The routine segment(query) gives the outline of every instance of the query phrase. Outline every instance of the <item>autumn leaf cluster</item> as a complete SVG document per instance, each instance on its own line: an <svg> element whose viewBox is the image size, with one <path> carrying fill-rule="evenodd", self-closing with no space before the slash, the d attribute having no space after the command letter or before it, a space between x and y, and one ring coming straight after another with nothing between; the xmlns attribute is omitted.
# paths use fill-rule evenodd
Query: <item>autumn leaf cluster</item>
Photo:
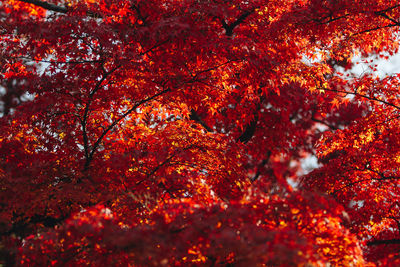
<svg viewBox="0 0 400 267"><path fill-rule="evenodd" d="M378 78L374 67L360 74L352 72L356 57L386 59L398 52L400 6L397 1L301 0L240 1L198 0L84 0L2 0L0 7L0 263L9 266L371 266L400 265L400 127L400 77L397 73ZM313 158L316 162L311 170L306 167Z"/></svg>

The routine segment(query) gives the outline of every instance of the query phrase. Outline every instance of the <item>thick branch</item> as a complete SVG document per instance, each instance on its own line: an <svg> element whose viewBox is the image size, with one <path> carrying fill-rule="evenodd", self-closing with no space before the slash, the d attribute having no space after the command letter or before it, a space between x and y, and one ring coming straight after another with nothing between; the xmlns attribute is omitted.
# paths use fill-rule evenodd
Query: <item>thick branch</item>
<svg viewBox="0 0 400 267"><path fill-rule="evenodd" d="M397 244L400 244L400 239L389 239L387 240L375 240L367 242L367 244L368 246L379 245Z"/></svg>
<svg viewBox="0 0 400 267"><path fill-rule="evenodd" d="M189 117L190 119L197 122L207 130L207 132L213 132L213 131L200 117L194 109L192 109Z"/></svg>
<svg viewBox="0 0 400 267"><path fill-rule="evenodd" d="M253 136L255 132L257 124L259 118L258 117L258 111L257 109L255 116L251 122L247 126L245 130L237 140L243 143L247 143Z"/></svg>
<svg viewBox="0 0 400 267"><path fill-rule="evenodd" d="M395 24L395 25L399 26L399 22L396 20L392 18L385 13L378 13L376 14L387 19Z"/></svg>
<svg viewBox="0 0 400 267"><path fill-rule="evenodd" d="M259 119L259 112L261 108L261 104L265 101L265 96L261 95L260 96L260 102L258 103L254 112L254 116L252 120L247 126L245 130L236 141L239 141L243 143L246 143L254 136ZM262 86L263 88L262 84L259 89L259 94L262 94Z"/></svg>
<svg viewBox="0 0 400 267"><path fill-rule="evenodd" d="M30 234L29 229L32 225L38 224L42 224L45 227L53 227L58 224L64 221L67 217L68 216L53 217L46 214L44 215L38 214L34 214L30 219L26 221L14 222L12 225L11 229L10 229L6 231L0 232L0 237L7 236L13 234L24 237L25 235Z"/></svg>
<svg viewBox="0 0 400 267"><path fill-rule="evenodd" d="M147 24L147 20L146 22L147 17L143 16L143 15L138 5L134 5L133 3L132 7L136 12L138 16L138 17L143 23L145 25Z"/></svg>
<svg viewBox="0 0 400 267"><path fill-rule="evenodd" d="M68 9L65 7L58 6L54 4L49 3L44 1L36 0L19 0L19 1L35 5L43 8L47 10L53 11L61 13L65 13L64 14L68 12Z"/></svg>
<svg viewBox="0 0 400 267"><path fill-rule="evenodd" d="M225 20L222 19L221 21L222 25L225 30L225 34L228 36L232 36L234 28L242 23L249 15L253 13L254 9L252 9L245 12L241 15L233 22L229 24L227 24Z"/></svg>
<svg viewBox="0 0 400 267"><path fill-rule="evenodd" d="M41 7L47 10L65 14L69 11L67 7L64 7L60 6L50 3L44 1L36 0L17 0L26 3L33 4L33 5ZM90 17L97 18L101 18L102 16L101 14L88 11L87 14Z"/></svg>

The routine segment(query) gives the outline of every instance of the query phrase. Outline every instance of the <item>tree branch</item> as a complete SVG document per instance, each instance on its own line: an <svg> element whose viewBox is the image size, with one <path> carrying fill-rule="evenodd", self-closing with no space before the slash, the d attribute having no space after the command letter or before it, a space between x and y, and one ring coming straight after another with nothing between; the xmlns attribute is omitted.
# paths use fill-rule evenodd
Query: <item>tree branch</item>
<svg viewBox="0 0 400 267"><path fill-rule="evenodd" d="M36 0L19 0L19 1L35 5L43 8L47 10L53 11L61 13L65 13L64 14L68 12L68 9L65 7L58 6L54 4L49 3L44 1Z"/></svg>
<svg viewBox="0 0 400 267"><path fill-rule="evenodd" d="M91 160L90 158L89 149L89 141L87 133L87 122L89 114L89 109L94 95L102 86L102 84L107 78L110 75L121 66L119 65L108 72L104 72L104 73L101 79L96 83L95 87L91 92L90 90L88 100L85 106L84 113L82 117L81 122L83 137L84 149L85 157L86 161L84 167L84 171L87 171L88 168Z"/></svg>
<svg viewBox="0 0 400 267"><path fill-rule="evenodd" d="M392 10L396 8L400 7L400 4L397 4L395 5L382 10L376 12L377 14L380 13L384 13Z"/></svg>
<svg viewBox="0 0 400 267"><path fill-rule="evenodd" d="M124 113L117 119L108 126L103 132L94 144L90 153L89 154L87 159L85 163L85 169L87 170L93 158L94 153L96 152L98 147L104 138L108 133L110 131L121 121L124 119L141 105L150 101L165 93L170 91L170 89L168 88L152 96L142 100L138 102L127 111Z"/></svg>
<svg viewBox="0 0 400 267"><path fill-rule="evenodd" d="M194 109L192 109L190 114L189 117L192 120L197 122L206 129L207 132L213 132L213 131L200 117Z"/></svg>
<svg viewBox="0 0 400 267"><path fill-rule="evenodd" d="M246 143L252 138L255 132L257 123L258 121L258 113L257 113L251 122L247 126L245 130L240 136L237 140L245 144Z"/></svg>
<svg viewBox="0 0 400 267"><path fill-rule="evenodd" d="M378 98L365 95L355 92L344 91L340 90L324 88L320 88L323 90L339 93L349 94L352 95L364 98L372 101L376 101L387 105L395 108L399 110L400 110L400 106L393 104L381 99L378 99Z"/></svg>
<svg viewBox="0 0 400 267"><path fill-rule="evenodd" d="M382 26L378 26L373 28L368 29L358 32L355 33L349 36L349 38L356 36L361 34L370 32L382 29L387 28L398 26L399 26L398 22L397 24L390 24Z"/></svg>
<svg viewBox="0 0 400 267"><path fill-rule="evenodd" d="M41 7L47 10L65 14L69 11L67 7L60 6L50 3L44 1L36 0L18 0L18 1L35 5L36 6ZM90 17L97 18L101 18L102 16L101 14L88 11L87 14Z"/></svg>
<svg viewBox="0 0 400 267"><path fill-rule="evenodd" d="M365 182L379 181L398 180L400 179L400 177L396 176L385 176L384 173L380 172L375 170L370 167L366 166L365 168L361 169L360 169L356 167L356 171L364 172L369 171L379 176L380 177L372 177L359 180L348 183L343 186L342 187L335 190L331 193L329 193L335 196L337 192L341 191L346 188L349 187L351 187L357 184Z"/></svg>
<svg viewBox="0 0 400 267"><path fill-rule="evenodd" d="M267 152L267 155L265 159L263 159L261 163L258 167L258 169L254 177L250 179L252 183L254 182L258 179L261 174L261 170L260 169L264 167L264 165L268 163L271 155L272 153L269 149Z"/></svg>
<svg viewBox="0 0 400 267"><path fill-rule="evenodd" d="M337 127L326 122L322 120L318 119L313 116L311 118L312 121L320 123L328 127L333 130L337 130L338 129Z"/></svg>
<svg viewBox="0 0 400 267"><path fill-rule="evenodd" d="M224 19L221 20L222 25L225 30L225 34L228 36L232 36L234 28L242 23L248 16L254 12L254 9L252 9L245 12L241 15L233 22L229 24L228 25Z"/></svg>
<svg viewBox="0 0 400 267"><path fill-rule="evenodd" d="M367 242L368 247L369 246L380 245L399 244L400 244L400 239L389 239L387 240L375 240Z"/></svg>
<svg viewBox="0 0 400 267"><path fill-rule="evenodd" d="M392 22L396 25L399 26L399 22L396 20L392 18L385 13L377 13L377 15L387 19Z"/></svg>

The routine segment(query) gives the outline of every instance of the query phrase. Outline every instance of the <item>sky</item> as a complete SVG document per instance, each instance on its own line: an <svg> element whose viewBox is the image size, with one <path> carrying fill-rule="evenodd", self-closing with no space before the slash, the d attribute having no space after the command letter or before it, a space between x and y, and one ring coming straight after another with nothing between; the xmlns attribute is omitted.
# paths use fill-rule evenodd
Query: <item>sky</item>
<svg viewBox="0 0 400 267"><path fill-rule="evenodd" d="M377 71L374 73L381 78L384 78L385 76L400 72L400 53L394 55L387 60L383 59L378 59L373 61L375 62L368 64L364 64L366 63L361 62L361 58L359 57L354 58L353 62L355 63L351 71L352 72L360 75L364 72L367 72L372 73L372 70L367 66L376 64L377 66ZM373 60L373 57L368 58Z"/></svg>

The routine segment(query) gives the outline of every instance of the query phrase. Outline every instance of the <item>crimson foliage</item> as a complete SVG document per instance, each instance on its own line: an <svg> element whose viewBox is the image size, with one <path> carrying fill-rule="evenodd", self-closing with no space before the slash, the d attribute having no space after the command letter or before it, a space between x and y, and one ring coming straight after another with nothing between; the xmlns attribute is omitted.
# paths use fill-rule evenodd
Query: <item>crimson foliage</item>
<svg viewBox="0 0 400 267"><path fill-rule="evenodd" d="M0 191L0 251L3 264L23 266L187 266L194 265L251 266L336 265L340 266L399 265L400 223L399 171L400 167L400 77L396 74L379 79L372 70L356 76L351 73L354 56L385 58L397 52L400 5L395 0L269 0L240 1L198 0L84 0L3 0L0 4ZM303 166L312 157L318 157L318 165L311 173Z"/></svg>

